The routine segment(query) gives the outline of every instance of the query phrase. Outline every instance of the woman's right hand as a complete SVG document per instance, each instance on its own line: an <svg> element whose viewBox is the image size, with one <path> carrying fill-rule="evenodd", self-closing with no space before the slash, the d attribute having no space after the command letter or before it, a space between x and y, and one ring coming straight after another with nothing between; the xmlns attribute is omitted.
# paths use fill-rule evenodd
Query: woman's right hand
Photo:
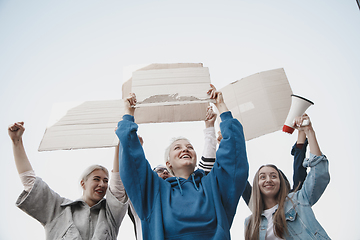
<svg viewBox="0 0 360 240"><path fill-rule="evenodd" d="M8 133L12 141L15 143L21 140L23 134L25 130L24 126L24 122L17 122L13 124L11 124L8 128Z"/></svg>
<svg viewBox="0 0 360 240"><path fill-rule="evenodd" d="M136 106L137 101L135 93L130 93L128 97L124 100L125 110L125 114L130 114L128 115L134 116L135 108L135 104Z"/></svg>

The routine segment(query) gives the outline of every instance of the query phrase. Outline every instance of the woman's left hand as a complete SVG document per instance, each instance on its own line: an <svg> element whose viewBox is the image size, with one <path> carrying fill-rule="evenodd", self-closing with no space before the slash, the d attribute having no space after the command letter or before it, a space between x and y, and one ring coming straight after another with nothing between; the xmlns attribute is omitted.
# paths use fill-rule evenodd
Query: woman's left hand
<svg viewBox="0 0 360 240"><path fill-rule="evenodd" d="M217 115L217 113L213 111L212 107L210 106L208 106L206 115L205 120L205 122L206 128L210 127L214 127L214 125Z"/></svg>
<svg viewBox="0 0 360 240"><path fill-rule="evenodd" d="M228 109L224 101L223 96L221 91L216 90L215 86L211 84L210 85L211 88L207 91L208 96L209 94L210 99L214 99L217 101L214 103L218 110L220 114L226 111L228 111Z"/></svg>

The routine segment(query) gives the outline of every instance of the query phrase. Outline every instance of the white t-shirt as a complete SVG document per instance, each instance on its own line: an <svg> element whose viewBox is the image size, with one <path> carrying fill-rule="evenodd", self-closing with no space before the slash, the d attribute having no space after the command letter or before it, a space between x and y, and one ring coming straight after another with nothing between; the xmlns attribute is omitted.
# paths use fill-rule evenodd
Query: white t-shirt
<svg viewBox="0 0 360 240"><path fill-rule="evenodd" d="M267 218L268 222L267 230L265 238L267 240L282 240L282 238L277 238L279 237L275 236L273 224L273 215L277 209L278 208L278 204L273 207L269 209L267 209L263 211L263 215Z"/></svg>

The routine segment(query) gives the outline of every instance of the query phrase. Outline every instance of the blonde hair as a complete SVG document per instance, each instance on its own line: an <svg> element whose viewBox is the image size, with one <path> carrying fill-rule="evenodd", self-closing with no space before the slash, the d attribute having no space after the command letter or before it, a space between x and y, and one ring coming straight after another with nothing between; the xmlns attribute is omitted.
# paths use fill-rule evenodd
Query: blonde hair
<svg viewBox="0 0 360 240"><path fill-rule="evenodd" d="M82 174L80 178L80 180L86 182L86 181L91 173L96 170L102 170L107 174L105 175L109 176L109 172L108 172L107 168L106 168L103 166L96 164L94 165L92 165L85 169L85 170Z"/></svg>
<svg viewBox="0 0 360 240"><path fill-rule="evenodd" d="M245 228L245 240L259 240L259 229L261 221L261 215L264 209L264 203L263 199L262 194L259 187L259 174L260 170L264 167L271 167L277 171L279 176L280 182L280 186L279 191L276 196L276 200L278 204L278 208L273 216L274 232L275 236L281 238L285 238L285 235L288 233L286 221L284 207L285 201L289 192L289 188L283 175L279 169L275 165L270 164L264 165L259 168L254 177L252 191L249 206L252 212L248 222Z"/></svg>
<svg viewBox="0 0 360 240"><path fill-rule="evenodd" d="M171 175L175 176L174 172L170 169L168 168L166 164L169 160L170 156L170 152L172 144L177 141L181 140L185 140L189 142L191 144L190 140L184 137L180 136L179 137L175 137L170 140L170 144L168 146L165 150L164 158L165 162L165 165Z"/></svg>

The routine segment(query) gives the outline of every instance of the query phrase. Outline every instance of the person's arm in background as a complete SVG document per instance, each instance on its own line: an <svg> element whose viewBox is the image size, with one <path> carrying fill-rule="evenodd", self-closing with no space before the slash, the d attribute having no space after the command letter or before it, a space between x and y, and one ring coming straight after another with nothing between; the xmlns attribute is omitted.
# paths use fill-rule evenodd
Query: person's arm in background
<svg viewBox="0 0 360 240"><path fill-rule="evenodd" d="M113 164L112 175L110 179L110 187L109 187L114 196L120 201L124 203L126 202L128 198L124 187L120 177L119 170L119 144L118 144L115 149L114 160ZM127 212L134 226L134 231L136 240L137 239L142 239L141 224L140 220L131 202L129 201L128 209ZM143 145L143 141L142 137L138 136L140 141L141 145Z"/></svg>
<svg viewBox="0 0 360 240"><path fill-rule="evenodd" d="M113 163L113 168L111 172L110 182L109 186L109 190L120 202L124 203L126 202L128 198L124 187L120 177L119 170L119 143L115 148L114 158Z"/></svg>
<svg viewBox="0 0 360 240"><path fill-rule="evenodd" d="M205 124L206 128L204 130L204 145L203 154L200 161L199 162L199 169L205 170L205 174L208 174L211 170L215 161L216 157L216 140L214 124L216 119L217 115L213 110L211 106L209 106L207 110L207 113L205 119Z"/></svg>
<svg viewBox="0 0 360 240"><path fill-rule="evenodd" d="M292 148L291 153L294 157L293 168L293 185L291 190L289 191L291 192L295 190L300 190L307 175L307 170L303 166L303 162L305 158L308 142L306 135L304 131L298 131L298 136L297 141Z"/></svg>
<svg viewBox="0 0 360 240"><path fill-rule="evenodd" d="M246 183L246 185L244 191L242 195L242 197L246 204L249 205L249 203L252 191L252 188L248 180Z"/></svg>

